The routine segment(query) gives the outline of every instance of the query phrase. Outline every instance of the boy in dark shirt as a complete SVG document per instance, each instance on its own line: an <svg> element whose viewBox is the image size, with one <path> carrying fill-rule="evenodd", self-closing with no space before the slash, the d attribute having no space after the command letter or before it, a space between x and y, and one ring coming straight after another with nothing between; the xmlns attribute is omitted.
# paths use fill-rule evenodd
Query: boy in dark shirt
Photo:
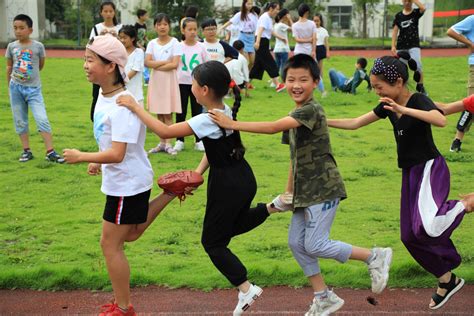
<svg viewBox="0 0 474 316"><path fill-rule="evenodd" d="M392 43L391 51L396 56L401 51L405 51L409 53L411 57L416 61L418 70L420 72L421 78L415 87L418 92L426 94L423 84L423 80L420 45L418 25L419 25L419 20L423 15L426 9L424 5L418 0L402 0L403 10L397 13L393 22ZM413 3L417 5L418 9L413 9ZM402 59L402 61L407 62Z"/></svg>
<svg viewBox="0 0 474 316"><path fill-rule="evenodd" d="M356 88L360 85L363 80L367 81L368 85L367 89L371 91L371 86L369 77L366 72L367 60L362 57L357 59L357 61L355 65L356 69L354 73L353 77L348 79L343 73L334 69L330 69L329 74L330 79L332 88L335 91L339 90L346 93L356 94Z"/></svg>

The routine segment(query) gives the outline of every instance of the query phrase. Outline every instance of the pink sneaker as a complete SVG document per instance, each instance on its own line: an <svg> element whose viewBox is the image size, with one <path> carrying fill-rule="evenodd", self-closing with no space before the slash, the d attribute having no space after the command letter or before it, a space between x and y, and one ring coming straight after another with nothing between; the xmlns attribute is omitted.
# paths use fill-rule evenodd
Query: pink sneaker
<svg viewBox="0 0 474 316"><path fill-rule="evenodd" d="M285 84L281 83L280 82L276 88L276 92L280 92L284 90L286 88Z"/></svg>

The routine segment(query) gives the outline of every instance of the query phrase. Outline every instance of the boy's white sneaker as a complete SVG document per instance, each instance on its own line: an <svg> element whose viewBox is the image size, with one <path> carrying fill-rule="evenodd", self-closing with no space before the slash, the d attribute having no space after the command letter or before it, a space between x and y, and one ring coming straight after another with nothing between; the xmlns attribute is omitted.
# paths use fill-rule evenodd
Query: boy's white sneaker
<svg viewBox="0 0 474 316"><path fill-rule="evenodd" d="M239 290L238 298L238 302L233 312L233 316L239 316L243 314L261 295L263 291L261 288L255 285L251 285L247 293L243 293Z"/></svg>
<svg viewBox="0 0 474 316"><path fill-rule="evenodd" d="M314 298L309 310L305 314L305 316L326 316L339 310L344 304L344 300L339 297L332 291L328 290L328 295L319 299Z"/></svg>
<svg viewBox="0 0 474 316"><path fill-rule="evenodd" d="M173 149L178 152L182 151L184 148L184 142L179 140L177 140L174 145Z"/></svg>
<svg viewBox="0 0 474 316"><path fill-rule="evenodd" d="M373 293L380 294L385 288L387 284L389 277L389 272L392 259L392 254L393 252L391 248L373 248L372 250L375 255L374 260L368 264L368 268L369 272L372 282L371 288Z"/></svg>
<svg viewBox="0 0 474 316"><path fill-rule="evenodd" d="M272 201L271 206L272 207L280 211L281 212L289 211L294 209L293 200L293 194L288 192L279 195Z"/></svg>
<svg viewBox="0 0 474 316"><path fill-rule="evenodd" d="M198 141L200 142L195 143L194 149L198 151L203 151L201 152L205 151L205 148L202 141Z"/></svg>

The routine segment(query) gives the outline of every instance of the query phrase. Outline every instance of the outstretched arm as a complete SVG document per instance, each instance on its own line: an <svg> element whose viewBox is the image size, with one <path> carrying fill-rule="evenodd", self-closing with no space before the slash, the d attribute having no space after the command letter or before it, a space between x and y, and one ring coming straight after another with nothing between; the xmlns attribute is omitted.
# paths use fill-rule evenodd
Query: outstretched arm
<svg viewBox="0 0 474 316"><path fill-rule="evenodd" d="M458 101L446 104L444 103L438 102L434 102L437 107L441 110L443 111L444 115L448 115L466 110L464 104L462 100L459 101Z"/></svg>
<svg viewBox="0 0 474 316"><path fill-rule="evenodd" d="M293 118L289 116L283 118L276 121L270 122L249 122L235 121L230 118L220 111L216 111L210 110L209 114L212 120L217 124L223 128L227 129L243 131L256 133L267 134L273 134L301 126L299 122Z"/></svg>
<svg viewBox="0 0 474 316"><path fill-rule="evenodd" d="M384 108L393 112L398 113L404 115L408 115L428 123L440 127L446 126L446 120L445 116L438 111L434 109L429 111L420 110L406 107L407 106L402 106L393 101L392 99L384 97L385 98L380 98L380 102L387 103Z"/></svg>
<svg viewBox="0 0 474 316"><path fill-rule="evenodd" d="M85 162L96 163L100 164L107 163L118 163L122 162L125 156L127 145L127 143L119 142L112 141L112 147L104 151L90 153L86 152L82 152L76 149L64 149L63 153L66 163L71 164Z"/></svg>
<svg viewBox="0 0 474 316"><path fill-rule="evenodd" d="M198 166L195 170L197 172L201 174L204 174L208 168L209 166L208 159L206 154L204 154Z"/></svg>
<svg viewBox="0 0 474 316"><path fill-rule="evenodd" d="M346 119L327 119L327 122L328 126L335 128L351 130L355 130L359 128L370 124L380 119L373 111L372 111L356 118Z"/></svg>
<svg viewBox="0 0 474 316"><path fill-rule="evenodd" d="M152 116L141 107L132 96L128 95L122 95L117 98L116 104L127 107L131 111L135 113L142 122L156 134L163 138L169 138L182 137L186 136L193 135L193 131L187 122L183 122L175 124L169 126L163 123Z"/></svg>

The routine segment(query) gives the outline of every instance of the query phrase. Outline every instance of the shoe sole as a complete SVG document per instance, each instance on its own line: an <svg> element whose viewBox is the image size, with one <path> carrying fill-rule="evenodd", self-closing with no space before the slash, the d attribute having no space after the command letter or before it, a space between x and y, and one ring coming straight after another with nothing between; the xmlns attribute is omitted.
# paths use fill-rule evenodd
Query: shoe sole
<svg viewBox="0 0 474 316"><path fill-rule="evenodd" d="M465 283L464 279L460 278L460 281L458 285L448 294L446 296L439 304L432 307L430 306L428 307L432 310L435 310L440 308L449 301L449 299L461 289Z"/></svg>
<svg viewBox="0 0 474 316"><path fill-rule="evenodd" d="M242 314L244 312L248 310L251 306L262 294L263 293L263 289L259 288L261 289L252 297L252 301L251 301L242 307L241 311L235 312L234 311L233 316L238 316Z"/></svg>
<svg viewBox="0 0 474 316"><path fill-rule="evenodd" d="M383 250L388 252L388 253L385 258L384 263L384 267L382 275L384 279L385 280L381 289L382 290L376 291L372 291L373 293L378 294L382 293L388 283L390 266L392 261L393 251L391 248L387 248Z"/></svg>
<svg viewBox="0 0 474 316"><path fill-rule="evenodd" d="M342 298L341 300L338 304L334 305L328 310L321 313L321 316L329 316L330 314L335 312L339 310L344 304L345 302Z"/></svg>

